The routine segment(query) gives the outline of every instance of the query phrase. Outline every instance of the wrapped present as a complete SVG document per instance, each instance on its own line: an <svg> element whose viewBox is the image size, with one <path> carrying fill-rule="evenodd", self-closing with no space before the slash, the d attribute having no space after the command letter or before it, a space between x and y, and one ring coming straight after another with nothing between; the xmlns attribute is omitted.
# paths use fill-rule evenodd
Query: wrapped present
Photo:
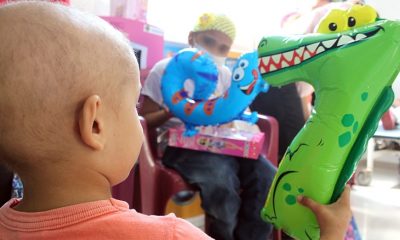
<svg viewBox="0 0 400 240"><path fill-rule="evenodd" d="M188 137L183 136L185 129L182 125L178 127L169 129L169 136L168 145L170 146L195 150L212 152L214 153L242 157L256 160L258 157L263 147L265 137L263 132L259 132L256 133L247 131L239 130L232 128L222 128L214 127L202 128L196 136Z"/></svg>

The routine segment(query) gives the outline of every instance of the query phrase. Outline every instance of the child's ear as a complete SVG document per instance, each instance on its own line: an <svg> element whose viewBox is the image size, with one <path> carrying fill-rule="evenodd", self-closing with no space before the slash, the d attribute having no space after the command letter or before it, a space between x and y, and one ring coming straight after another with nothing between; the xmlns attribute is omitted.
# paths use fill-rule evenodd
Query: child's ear
<svg viewBox="0 0 400 240"><path fill-rule="evenodd" d="M103 108L100 97L96 95L92 95L85 100L79 114L79 132L83 143L95 150L102 150L104 147L106 138L104 132L104 118L102 114L103 112Z"/></svg>

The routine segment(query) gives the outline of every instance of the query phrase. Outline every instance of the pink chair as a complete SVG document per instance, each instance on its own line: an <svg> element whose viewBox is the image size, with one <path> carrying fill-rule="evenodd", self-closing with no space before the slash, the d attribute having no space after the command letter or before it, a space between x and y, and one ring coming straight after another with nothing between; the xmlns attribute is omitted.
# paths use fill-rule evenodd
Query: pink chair
<svg viewBox="0 0 400 240"><path fill-rule="evenodd" d="M279 125L276 119L274 117L258 114L259 119L257 123L257 124L261 131L264 132L266 137L265 140L264 146L262 151L261 154L272 162L274 166L278 167L278 161L279 161L278 157L279 145L278 147L279 139Z"/></svg>
<svg viewBox="0 0 400 240"><path fill-rule="evenodd" d="M139 164L140 178L140 186L141 212L146 214L161 215L165 214L166 205L169 200L178 193L184 191L195 191L196 189L192 186L186 183L178 173L174 170L166 167L162 164L160 156L157 153L157 148L156 135L155 131L150 131L147 127L145 119L141 117L141 122L145 136L145 140L138 160Z"/></svg>
<svg viewBox="0 0 400 240"><path fill-rule="evenodd" d="M185 191L193 192L197 190L194 186L188 185L174 169L167 168L162 164L161 159L157 152L156 134L154 130L148 129L144 117L139 117L144 131L145 139L138 161L138 165L134 168L126 181L118 185L113 188L113 196L122 200L128 201L131 207L144 214L161 215L165 214L167 202L178 193ZM267 116L259 115L258 127L265 133L266 138L262 153L269 160L277 167L278 162L278 136L279 132L278 123L275 118ZM274 230L274 240L281 240L281 235L280 231Z"/></svg>
<svg viewBox="0 0 400 240"><path fill-rule="evenodd" d="M127 202L131 208L148 215L163 215L165 212L166 205L169 199L178 193L184 191L194 192L196 189L185 182L175 170L167 168L162 164L157 152L156 143L157 145L155 131L149 132L145 121L143 117L140 117L140 119L145 137L138 161L125 181L113 187L112 191L113 197Z"/></svg>

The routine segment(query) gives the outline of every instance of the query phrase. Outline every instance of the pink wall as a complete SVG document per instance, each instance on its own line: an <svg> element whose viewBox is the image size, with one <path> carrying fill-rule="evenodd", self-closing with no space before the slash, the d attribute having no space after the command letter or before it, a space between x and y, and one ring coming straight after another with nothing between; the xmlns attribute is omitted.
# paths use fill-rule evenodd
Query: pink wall
<svg viewBox="0 0 400 240"><path fill-rule="evenodd" d="M104 19L127 36L129 40L137 44L147 47L147 54L146 69L151 68L157 62L163 58L163 52L164 42L163 33L160 29L150 25L137 20L133 20L119 17L101 17Z"/></svg>

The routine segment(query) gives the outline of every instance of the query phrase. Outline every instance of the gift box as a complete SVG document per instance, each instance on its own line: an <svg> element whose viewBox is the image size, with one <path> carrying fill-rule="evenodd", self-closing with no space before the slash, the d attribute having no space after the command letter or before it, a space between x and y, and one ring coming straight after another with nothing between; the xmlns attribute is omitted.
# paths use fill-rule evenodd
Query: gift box
<svg viewBox="0 0 400 240"><path fill-rule="evenodd" d="M191 137L186 137L182 135L186 129L183 126L175 128L169 128L169 136L168 145L170 146L201 151L206 151L226 155L237 156L256 160L258 157L263 147L265 137L263 132L259 132L255 133L231 128L222 128L212 127L200 129L199 133Z"/></svg>

